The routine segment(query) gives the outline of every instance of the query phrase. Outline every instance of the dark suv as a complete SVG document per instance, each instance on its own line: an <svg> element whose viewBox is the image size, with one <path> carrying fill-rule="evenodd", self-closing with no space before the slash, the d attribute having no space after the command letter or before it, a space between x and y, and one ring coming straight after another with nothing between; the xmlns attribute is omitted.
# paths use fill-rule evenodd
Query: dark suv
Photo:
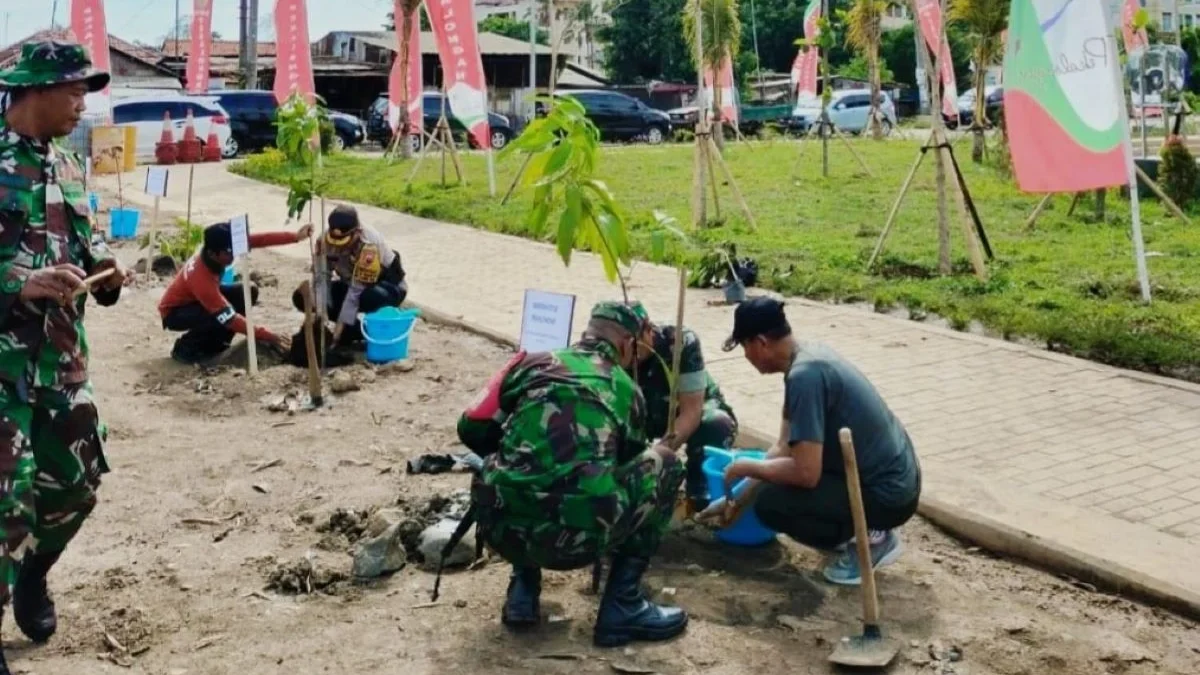
<svg viewBox="0 0 1200 675"><path fill-rule="evenodd" d="M385 93L375 100L369 111L367 121L367 132L369 139L386 146L392 138L392 131L388 121L388 95ZM488 116L492 147L497 150L502 149L515 136L509 118L489 110ZM442 110L442 94L435 92L424 92L423 97L423 124L426 131L432 133L436 126ZM446 107L447 117L452 133L458 140L467 136L465 127L451 114L448 102ZM420 142L414 138L414 146L419 147ZM473 139L470 147L476 147Z"/></svg>
<svg viewBox="0 0 1200 675"><path fill-rule="evenodd" d="M236 152L253 151L275 146L277 131L275 124L278 107L273 92L260 90L213 90L204 96L215 98L229 114L231 122L232 138L227 147L232 146Z"/></svg>
<svg viewBox="0 0 1200 675"><path fill-rule="evenodd" d="M555 93L556 96L568 95L577 99L583 106L589 119L596 125L605 140L633 140L641 138L652 144L659 144L671 136L671 117L665 112L651 108L640 100L618 92L598 90L574 90ZM544 114L543 106L538 103L538 114Z"/></svg>

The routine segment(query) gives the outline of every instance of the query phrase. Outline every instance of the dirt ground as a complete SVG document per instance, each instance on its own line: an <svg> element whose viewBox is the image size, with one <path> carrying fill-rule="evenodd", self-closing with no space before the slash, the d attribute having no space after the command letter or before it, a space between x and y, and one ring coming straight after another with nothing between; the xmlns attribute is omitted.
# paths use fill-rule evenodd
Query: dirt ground
<svg viewBox="0 0 1200 675"><path fill-rule="evenodd" d="M410 370L350 367L362 390L334 396L319 412L271 412L282 397L303 395L305 373L288 366L268 368L252 381L236 366L207 372L174 364L168 357L173 335L162 331L154 308L164 286L130 288L116 308L88 308L93 377L102 413L112 428L107 453L113 471L105 480L98 510L50 578L60 611L60 632L47 646L31 647L9 621L3 636L15 671L40 675L142 673L159 675L357 673L667 673L830 672L825 659L839 637L859 630L860 598L856 590L832 587L820 580L818 557L789 543L752 551L718 547L690 530L671 534L646 583L657 596L686 607L694 618L685 636L669 644L603 652L589 645L597 598L589 595L590 572L548 573L544 595L546 624L531 634L511 635L498 622L508 569L499 561L446 575L439 604L427 606L434 576L412 563L389 578L363 584L342 580L350 571L349 540L318 531L336 509L361 511L425 501L467 487L465 474L405 475L405 461L423 453L454 452L456 415L506 356L503 349L472 335L423 323L414 332ZM903 644L891 672L1018 675L1179 674L1200 673L1200 639L1192 622L964 547L919 519L905 528L906 556L879 575L884 630ZM258 316L270 327L291 332L301 319L290 307L290 291L306 274L303 264L266 253L255 256L257 270L275 277L279 285L264 287ZM300 578L300 587L329 586L299 595L267 590L268 579L278 567L307 559L319 572Z"/></svg>

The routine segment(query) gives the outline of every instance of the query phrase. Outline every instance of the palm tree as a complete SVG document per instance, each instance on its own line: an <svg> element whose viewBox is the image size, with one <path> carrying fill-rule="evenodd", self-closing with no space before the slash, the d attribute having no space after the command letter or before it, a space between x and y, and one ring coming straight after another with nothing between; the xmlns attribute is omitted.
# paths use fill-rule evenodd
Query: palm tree
<svg viewBox="0 0 1200 675"><path fill-rule="evenodd" d="M414 21L418 20L416 15L422 0L401 0L399 5L402 15L398 28L400 32L400 50L396 58L401 59L400 72L401 89L400 114L400 120L396 133L400 135L401 157L405 159L412 159L412 145L408 140L409 129L410 125L409 114L408 88L410 43Z"/></svg>
<svg viewBox="0 0 1200 675"><path fill-rule="evenodd" d="M881 85L880 80L879 53L882 35L882 19L887 8L887 0L854 0L851 8L838 12L846 31L845 40L848 45L867 59L871 105L869 115L869 124L874 138L880 141L883 137L879 106Z"/></svg>
<svg viewBox="0 0 1200 675"><path fill-rule="evenodd" d="M971 42L974 73L975 108L971 128L974 134L972 158L976 163L982 163L985 145L984 129L989 122L986 116L986 97L985 93L986 75L989 67L1000 63L1003 56L1003 44L1000 36L1007 29L1010 0L954 0L949 6L949 19L960 23L966 28Z"/></svg>
<svg viewBox="0 0 1200 675"><path fill-rule="evenodd" d="M710 69L714 76L712 84L713 96L712 106L716 125L713 138L719 145L723 138L723 122L721 118L722 94L717 82L725 59L732 63L737 56L741 35L738 0L690 0L685 8L683 15L684 36L689 46L689 53L695 60L697 34L696 27L697 15L703 22L701 29L702 40L701 51L702 63L695 64L698 70Z"/></svg>

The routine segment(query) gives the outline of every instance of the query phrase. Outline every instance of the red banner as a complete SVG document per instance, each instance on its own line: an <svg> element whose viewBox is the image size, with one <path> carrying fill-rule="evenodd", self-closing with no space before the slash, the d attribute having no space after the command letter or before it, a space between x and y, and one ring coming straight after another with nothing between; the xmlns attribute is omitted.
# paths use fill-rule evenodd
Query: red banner
<svg viewBox="0 0 1200 675"><path fill-rule="evenodd" d="M1126 0L1122 6L1121 22L1125 47L1128 54L1134 54L1148 46L1148 38L1145 30L1141 29L1136 31L1132 28L1136 12L1141 8L1138 0Z"/></svg>
<svg viewBox="0 0 1200 675"><path fill-rule="evenodd" d="M407 53L408 67L406 88L402 80L401 65L405 57L401 32L403 28L402 0L396 0L394 8L394 13L397 30L397 56L393 63L389 79L389 125L395 131L399 128L401 100L405 100L404 92L407 88L409 132L415 134L420 133L423 126L423 80L422 59L420 43L420 22L419 9L413 12Z"/></svg>
<svg viewBox="0 0 1200 675"><path fill-rule="evenodd" d="M106 72L111 72L109 45L103 0L71 0L70 30L77 41L87 49L93 62L93 67ZM103 91L88 95L86 101L87 111L111 117L111 99L110 90L107 86Z"/></svg>
<svg viewBox="0 0 1200 675"><path fill-rule="evenodd" d="M792 67L791 78L798 101L807 99L812 100L817 97L820 54L818 48L814 46L800 48ZM819 0L811 0L804 16L804 37L811 42L815 42L819 36L820 32L818 21L821 15L821 4Z"/></svg>
<svg viewBox="0 0 1200 675"><path fill-rule="evenodd" d="M737 95L734 83L733 71L730 59L726 56L722 63L722 67L717 79L717 85L720 89L721 95L721 116L723 120L738 124L738 106ZM705 94L707 103L707 108L711 109L713 104L713 73L711 68L704 73Z"/></svg>
<svg viewBox="0 0 1200 675"><path fill-rule="evenodd" d="M190 46L188 55L186 72L187 92L192 93L202 93L207 91L209 87L212 37L212 0L194 0L193 11L190 29Z"/></svg>
<svg viewBox="0 0 1200 675"><path fill-rule="evenodd" d="M276 68L273 92L280 105L294 94L299 92L311 105L315 98L315 88L306 9L304 0L276 0L274 15L276 39Z"/></svg>
<svg viewBox="0 0 1200 675"><path fill-rule="evenodd" d="M944 115L952 120L958 118L957 89L949 43L944 34L941 7L938 0L916 0L919 26L930 51L937 53L937 66L940 72L940 78L942 85L942 107Z"/></svg>
<svg viewBox="0 0 1200 675"><path fill-rule="evenodd" d="M481 148L490 148L490 132L487 107L487 87L482 64L472 0L427 0L426 8L437 43L443 74L443 84L452 113L469 131L477 146Z"/></svg>

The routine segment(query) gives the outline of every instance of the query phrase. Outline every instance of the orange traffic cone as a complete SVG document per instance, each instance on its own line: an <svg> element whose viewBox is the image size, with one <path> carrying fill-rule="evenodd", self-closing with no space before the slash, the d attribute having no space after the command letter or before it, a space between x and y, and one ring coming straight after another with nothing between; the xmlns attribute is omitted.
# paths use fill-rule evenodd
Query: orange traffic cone
<svg viewBox="0 0 1200 675"><path fill-rule="evenodd" d="M194 118L190 107L187 113L185 129L182 140L179 141L179 161L182 163L194 163L200 161L201 157L201 144L195 133Z"/></svg>
<svg viewBox="0 0 1200 675"><path fill-rule="evenodd" d="M158 143L156 143L155 154L156 161L160 164L165 165L175 164L178 158L178 148L173 138L173 134L171 128L171 121L169 112L165 112L164 118L162 134Z"/></svg>
<svg viewBox="0 0 1200 675"><path fill-rule="evenodd" d="M203 150L203 162L219 162L222 157L222 147L217 132L218 125L222 122L220 117L212 117L210 123L209 132Z"/></svg>

